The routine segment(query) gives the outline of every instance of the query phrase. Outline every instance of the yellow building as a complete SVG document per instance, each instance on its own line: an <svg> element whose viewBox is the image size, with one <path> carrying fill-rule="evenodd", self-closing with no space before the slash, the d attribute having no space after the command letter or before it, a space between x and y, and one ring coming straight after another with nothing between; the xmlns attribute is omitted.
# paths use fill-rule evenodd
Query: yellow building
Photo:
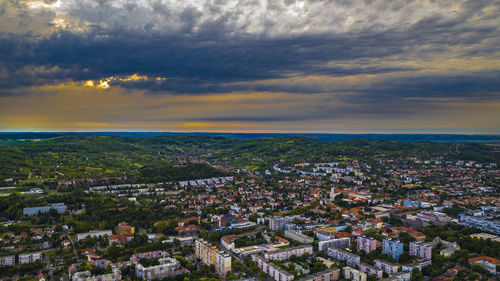
<svg viewBox="0 0 500 281"><path fill-rule="evenodd" d="M217 247L213 245L202 239L195 241L195 256L203 262L204 264L211 265L215 264L215 255L217 251Z"/></svg>

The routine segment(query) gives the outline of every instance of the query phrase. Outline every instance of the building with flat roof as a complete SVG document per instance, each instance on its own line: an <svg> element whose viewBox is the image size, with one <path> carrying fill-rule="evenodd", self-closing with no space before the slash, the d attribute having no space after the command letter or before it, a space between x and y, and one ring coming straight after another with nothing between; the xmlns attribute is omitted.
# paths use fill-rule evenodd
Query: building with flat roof
<svg viewBox="0 0 500 281"><path fill-rule="evenodd" d="M409 247L409 251L410 255L417 256L423 258L427 260L432 259L432 249L436 244L432 242L427 243L417 242L410 242Z"/></svg>
<svg viewBox="0 0 500 281"><path fill-rule="evenodd" d="M335 237L334 234L323 230L317 230L315 233L318 240L321 241L329 240Z"/></svg>
<svg viewBox="0 0 500 281"><path fill-rule="evenodd" d="M211 265L215 264L215 254L217 250L216 246L213 245L202 239L195 241L195 256L203 262L204 264Z"/></svg>
<svg viewBox="0 0 500 281"><path fill-rule="evenodd" d="M347 266L343 268L343 275L344 279L346 279L356 281L366 281L367 279L367 274L362 272L358 270Z"/></svg>
<svg viewBox="0 0 500 281"><path fill-rule="evenodd" d="M392 256L395 261L399 260L400 255L403 254L403 245L404 244L399 241L394 240L390 239L384 239L383 242L383 246L382 253L384 254L388 254Z"/></svg>
<svg viewBox="0 0 500 281"><path fill-rule="evenodd" d="M118 281L122 279L121 272L118 268L112 268L112 273L101 275L92 276L91 272L90 271L86 271L78 272L74 273L72 277L72 281Z"/></svg>
<svg viewBox="0 0 500 281"><path fill-rule="evenodd" d="M480 217L461 215L460 218L460 224L462 225L475 227L484 231L486 231L494 233L500 235L500 221L496 221L486 220Z"/></svg>
<svg viewBox="0 0 500 281"><path fill-rule="evenodd" d="M170 258L159 258L159 264L153 266L145 267L140 263L135 263L135 270L136 276L143 280L160 279L170 276L174 276L180 274L186 273L188 271L180 266L180 262L173 258Z"/></svg>
<svg viewBox="0 0 500 281"><path fill-rule="evenodd" d="M376 250L377 242L377 240L371 237L362 236L358 236L357 241L357 249L360 253L362 251L368 254L369 253Z"/></svg>
<svg viewBox="0 0 500 281"><path fill-rule="evenodd" d="M470 235L472 238L481 239L486 239L484 240L491 239L493 241L500 242L500 238L499 236L486 233L478 233Z"/></svg>
<svg viewBox="0 0 500 281"><path fill-rule="evenodd" d="M239 257L248 256L250 256L256 254L263 254L267 252L270 252L280 250L277 248L266 244L262 245L256 245L238 248L233 249L230 251Z"/></svg>
<svg viewBox="0 0 500 281"><path fill-rule="evenodd" d="M338 238L320 241L318 243L318 249L322 251L326 251L326 249L331 247L334 248L349 248L351 243L349 242L351 242L349 237L344 237L342 238Z"/></svg>
<svg viewBox="0 0 500 281"><path fill-rule="evenodd" d="M295 218L294 217L284 216L286 217L276 216L269 219L269 226L272 231L281 230L281 231L285 230L285 225L294 221Z"/></svg>
<svg viewBox="0 0 500 281"><path fill-rule="evenodd" d="M19 263L20 265L30 263L32 263L42 259L42 252L33 252L31 253L19 254Z"/></svg>
<svg viewBox="0 0 500 281"><path fill-rule="evenodd" d="M379 278L383 278L383 270L379 268L368 264L362 263L359 264L359 269L360 271L365 273L368 275L374 274L375 275Z"/></svg>
<svg viewBox="0 0 500 281"><path fill-rule="evenodd" d="M1 256L0 259L0 266L11 266L15 265L15 255L9 255L7 256Z"/></svg>
<svg viewBox="0 0 500 281"><path fill-rule="evenodd" d="M281 266L276 265L269 260L259 255L252 255L252 259L263 272L276 281L289 281L294 280L294 275L286 271L280 267Z"/></svg>
<svg viewBox="0 0 500 281"><path fill-rule="evenodd" d="M49 206L28 207L24 208L23 211L23 215L28 216L32 216L37 215L41 213L48 213L51 209L55 209L58 214L62 214L66 212L67 208L67 206L63 203L54 203Z"/></svg>
<svg viewBox="0 0 500 281"><path fill-rule="evenodd" d="M293 230L285 230L284 232L285 236L284 234L285 237L296 241L300 243L307 244L312 243L314 242L314 238L312 238L297 231Z"/></svg>
<svg viewBox="0 0 500 281"><path fill-rule="evenodd" d="M393 275L397 273L399 270L399 266L395 264L388 262L380 260L374 260L374 266L381 269L386 273L389 275Z"/></svg>
<svg viewBox="0 0 500 281"><path fill-rule="evenodd" d="M318 272L314 274L306 276L300 279L297 280L300 281L332 281L339 280L340 276L340 270L337 268L331 268L333 269L329 269L322 271Z"/></svg>
<svg viewBox="0 0 500 281"><path fill-rule="evenodd" d="M77 240L79 241L84 240L89 237L95 237L97 238L107 236L109 237L112 236L112 231L110 230L92 230L86 233L81 233L77 234Z"/></svg>
<svg viewBox="0 0 500 281"><path fill-rule="evenodd" d="M411 272L407 271L403 271L398 273L393 276L386 278L380 280L382 281L410 281L411 279Z"/></svg>
<svg viewBox="0 0 500 281"><path fill-rule="evenodd" d="M215 253L215 269L218 274L223 277L225 277L227 273L231 271L231 255L223 251L219 251Z"/></svg>
<svg viewBox="0 0 500 281"><path fill-rule="evenodd" d="M294 255L298 257L303 255L304 254L313 254L313 247L309 245L305 245L307 246L300 246L291 248L283 249L271 252L266 252L264 255L265 258L271 260L285 260L289 259L292 255Z"/></svg>
<svg viewBox="0 0 500 281"><path fill-rule="evenodd" d="M415 268L419 268L417 269L422 270L422 268L431 264L432 264L432 260L426 260L422 261L418 261L410 264L402 265L401 270L402 271L410 271L410 272Z"/></svg>
<svg viewBox="0 0 500 281"><path fill-rule="evenodd" d="M352 253L341 249L335 248L327 248L327 255L331 257L336 260L344 260L350 266L355 266L360 264L360 256L356 255Z"/></svg>

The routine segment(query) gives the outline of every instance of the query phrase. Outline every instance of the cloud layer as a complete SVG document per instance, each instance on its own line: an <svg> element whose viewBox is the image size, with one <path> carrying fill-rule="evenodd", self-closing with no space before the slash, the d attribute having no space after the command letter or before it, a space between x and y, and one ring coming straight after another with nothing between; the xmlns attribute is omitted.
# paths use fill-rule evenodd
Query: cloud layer
<svg viewBox="0 0 500 281"><path fill-rule="evenodd" d="M452 121L463 125L463 131L500 133L500 126L482 118L500 118L500 108L491 106L500 103L500 4L493 1L423 1L355 0L351 1L285 0L126 1L118 0L0 0L0 111L5 108L8 100L14 108L49 95L56 105L65 104L62 97L69 92L92 92L92 99L103 102L112 91L126 100L140 97L146 101L158 100L157 106L164 110L171 109L167 100L185 96L190 101L178 106L190 112L197 100L203 100L215 110L198 111L198 116L161 114L158 118L146 110L139 110L141 115L126 117L114 112L114 117L102 116L102 123L111 124L130 118L145 128L148 121L155 120L199 125L199 129L228 130L223 124L238 124L233 130L285 128L289 122L300 124L300 128L329 131L339 130L378 131L404 130L405 123L409 130L440 130L426 120L431 116L447 120L450 110L458 109L468 113ZM230 98L248 95L234 104L211 103L207 99ZM28 126L5 121L1 125L12 128ZM460 125L450 125L451 121L441 127L460 131ZM0 118L13 120L12 114L0 113ZM175 127L158 125L153 128L169 130ZM476 113L478 108L488 108L491 112ZM397 125L395 118L409 121ZM82 113L81 120L92 119Z"/></svg>

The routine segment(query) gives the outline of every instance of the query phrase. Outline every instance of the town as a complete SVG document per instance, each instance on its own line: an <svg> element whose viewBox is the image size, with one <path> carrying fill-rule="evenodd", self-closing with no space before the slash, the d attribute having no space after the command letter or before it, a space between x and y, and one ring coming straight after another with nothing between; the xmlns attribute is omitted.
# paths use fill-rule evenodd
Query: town
<svg viewBox="0 0 500 281"><path fill-rule="evenodd" d="M423 280L498 280L500 267L500 172L496 162L484 162L467 159L453 159L442 156L389 155L384 153L354 158L340 155L333 161L296 161L281 157L258 169L244 168L234 163L241 160L240 156L213 158L210 153L197 151L176 158L177 164L196 163L208 172L197 177L146 182L139 176L112 176L58 180L46 186L29 187L22 191L14 185L1 188L0 273L4 280L235 280L313 281L350 280L358 281L377 280L406 281ZM18 179L11 177L4 180L5 185L19 183ZM254 156L250 161L262 161Z"/></svg>

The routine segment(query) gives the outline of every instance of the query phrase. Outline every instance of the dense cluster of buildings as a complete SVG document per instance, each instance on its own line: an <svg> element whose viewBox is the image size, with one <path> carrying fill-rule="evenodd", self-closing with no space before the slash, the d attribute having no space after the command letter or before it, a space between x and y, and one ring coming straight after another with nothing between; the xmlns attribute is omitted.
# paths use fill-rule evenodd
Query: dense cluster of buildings
<svg viewBox="0 0 500 281"><path fill-rule="evenodd" d="M499 237L489 233L500 234L500 224L497 220L500 201L495 190L487 187L488 178L500 176L498 169L487 170L488 164L452 162L440 158L422 159L379 155L368 164L358 160L347 160L342 162L289 164L284 160L263 172L224 167L227 171L245 176L212 178L189 181L148 184L122 184L91 187L86 192L107 196L124 197L142 208L153 202L167 212L172 209L184 218L175 220L175 231L180 236L168 237L156 230L169 221L159 221L144 232L143 226L136 231L146 235L149 242L162 241L163 245L177 245L188 254L185 259L196 266L211 265L222 279L234 270L233 262L251 259L264 274L276 281L331 281L341 279L366 281L371 274L384 281L409 281L414 268L422 269L433 264L433 251L439 244L439 254L450 258L461 246L456 242L450 242L438 237L433 240L426 236L426 226L445 226L455 223L476 228L488 233L476 233L473 238L500 241ZM128 248L137 234L134 226L122 221L113 228L79 233L66 226L63 230L49 229L31 229L31 233L11 234L2 237L0 266L13 266L42 261L42 250L54 246L72 254L75 245L84 245L87 238L95 238L103 242L97 247L83 251L87 262L94 266L111 267L111 272L93 276L89 270L79 270L79 264L70 267L71 279L77 281L120 280L123 267L133 267L136 278L148 280L188 273L186 269L166 251L155 251L133 254L129 260L115 263L102 258L98 249L113 246ZM47 206L29 207L22 209L24 217L48 213L70 214L65 203L55 203ZM494 275L500 261L487 255L467 260L472 264L479 264ZM307 265L320 260L328 269L312 273ZM212 232L220 233L220 240L207 239ZM142 259L157 261L152 265L141 264ZM51 245L52 237L57 237L61 245ZM404 196L393 194L392 190L404 190ZM45 216L28 217L34 221ZM409 237L411 241L402 239L402 235ZM35 249L28 252L26 245ZM198 192L189 192L194 186ZM195 259L190 253L192 247ZM455 207L459 215L453 213ZM218 210L212 213L206 210Z"/></svg>

